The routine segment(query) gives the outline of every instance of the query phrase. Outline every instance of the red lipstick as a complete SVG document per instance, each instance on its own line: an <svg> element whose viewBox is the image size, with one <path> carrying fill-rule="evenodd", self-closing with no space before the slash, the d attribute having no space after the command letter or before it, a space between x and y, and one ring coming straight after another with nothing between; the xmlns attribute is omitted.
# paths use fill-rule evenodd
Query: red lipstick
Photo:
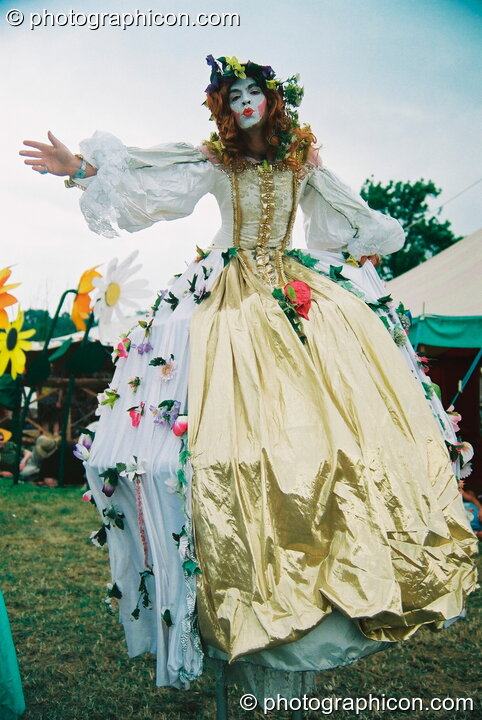
<svg viewBox="0 0 482 720"><path fill-rule="evenodd" d="M251 107L247 107L243 110L242 115L246 117L250 117L253 115L254 111Z"/></svg>

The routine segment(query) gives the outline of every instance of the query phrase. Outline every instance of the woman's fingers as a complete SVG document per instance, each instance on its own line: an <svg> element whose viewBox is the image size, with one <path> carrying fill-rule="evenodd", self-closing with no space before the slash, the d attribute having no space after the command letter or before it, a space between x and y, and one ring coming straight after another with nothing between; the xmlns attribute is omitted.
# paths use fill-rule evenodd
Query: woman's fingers
<svg viewBox="0 0 482 720"><path fill-rule="evenodd" d="M55 137L51 131L48 131L48 137L53 146L57 148L59 147L63 147L63 143L62 143Z"/></svg>
<svg viewBox="0 0 482 720"><path fill-rule="evenodd" d="M35 167L35 166L39 166L43 168L46 165L46 161L42 160L38 160L34 159L35 160L24 160L24 164L29 165Z"/></svg>
<svg viewBox="0 0 482 720"><path fill-rule="evenodd" d="M52 150L52 145L50 145L43 143L38 142L36 141L26 140L22 143L27 146L36 148L41 151Z"/></svg>
<svg viewBox="0 0 482 720"><path fill-rule="evenodd" d="M44 156L44 153L35 151L21 151L20 150L19 155L29 157L35 157L39 158Z"/></svg>

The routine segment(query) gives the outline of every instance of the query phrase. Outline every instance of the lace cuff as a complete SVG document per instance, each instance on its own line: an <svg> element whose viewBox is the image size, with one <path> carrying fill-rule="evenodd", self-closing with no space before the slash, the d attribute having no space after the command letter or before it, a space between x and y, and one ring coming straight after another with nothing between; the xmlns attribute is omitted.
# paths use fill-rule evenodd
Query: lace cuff
<svg viewBox="0 0 482 720"><path fill-rule="evenodd" d="M92 137L80 143L80 148L83 155L90 164L97 168L97 174L92 177L77 181L78 185L85 189L80 201L80 206L89 227L94 232L109 238L118 236L115 226L118 213L123 203L123 199L118 189L123 175L128 167L129 155L127 150L120 140L108 133L97 131Z"/></svg>

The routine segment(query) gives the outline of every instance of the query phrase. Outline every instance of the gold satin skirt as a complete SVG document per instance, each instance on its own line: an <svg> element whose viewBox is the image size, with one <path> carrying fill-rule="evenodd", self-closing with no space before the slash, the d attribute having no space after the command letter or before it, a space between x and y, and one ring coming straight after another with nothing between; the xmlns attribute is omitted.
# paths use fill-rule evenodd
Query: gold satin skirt
<svg viewBox="0 0 482 720"><path fill-rule="evenodd" d="M364 634L374 640L397 641L408 637L424 624L437 625L460 614L467 594L476 587L476 572L470 558L477 544L467 522L446 447L423 393L383 324L359 298L288 257L285 262L286 278L305 281L313 290L309 321L302 321L307 343L302 344L271 292L247 264L235 256L220 276L210 297L198 307L191 323L191 367L189 383L189 431L193 481L193 520L199 565L198 606L201 635L207 643L226 652L231 659L298 639L318 624L335 608L356 621Z"/></svg>

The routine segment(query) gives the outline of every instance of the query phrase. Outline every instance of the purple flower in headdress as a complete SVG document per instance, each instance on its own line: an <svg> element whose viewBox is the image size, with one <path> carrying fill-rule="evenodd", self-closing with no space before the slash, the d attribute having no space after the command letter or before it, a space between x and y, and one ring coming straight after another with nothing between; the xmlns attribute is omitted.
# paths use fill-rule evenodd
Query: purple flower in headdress
<svg viewBox="0 0 482 720"><path fill-rule="evenodd" d="M205 93L209 94L219 90L221 84L218 76L215 76L214 81L209 84L205 90Z"/></svg>
<svg viewBox="0 0 482 720"><path fill-rule="evenodd" d="M206 61L207 63L210 67L212 72L215 73L219 72L219 66L217 62L214 58L212 54L211 54L206 57Z"/></svg>
<svg viewBox="0 0 482 720"><path fill-rule="evenodd" d="M270 77L274 77L275 73L272 67L270 66L261 66L261 70L262 74L265 79L270 79Z"/></svg>
<svg viewBox="0 0 482 720"><path fill-rule="evenodd" d="M221 71L220 67L217 62L212 55L207 55L206 60L207 64L210 66L211 70L210 83L204 92L211 93L220 89L221 83Z"/></svg>

